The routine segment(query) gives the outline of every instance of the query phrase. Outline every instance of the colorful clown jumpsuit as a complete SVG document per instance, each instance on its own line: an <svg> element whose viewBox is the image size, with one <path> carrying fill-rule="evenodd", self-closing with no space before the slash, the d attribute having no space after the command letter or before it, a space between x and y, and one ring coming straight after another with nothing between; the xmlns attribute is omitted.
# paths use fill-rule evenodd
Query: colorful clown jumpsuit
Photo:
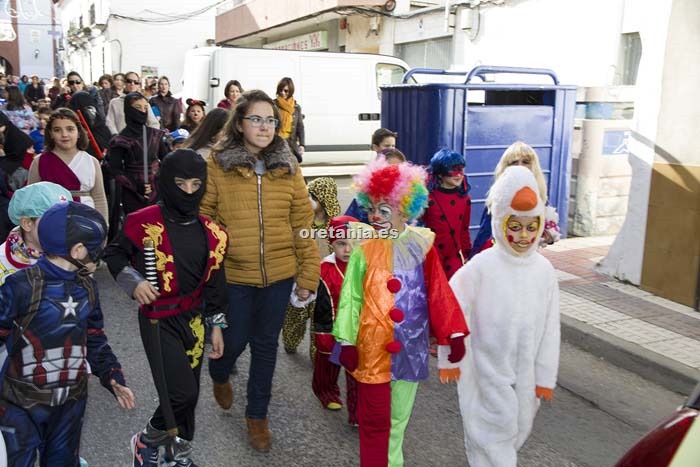
<svg viewBox="0 0 700 467"><path fill-rule="evenodd" d="M467 335L468 331L464 316L448 284L437 254L433 247L434 235L429 229L408 226L396 239L370 239L353 251L348 264L333 332L335 338L345 344L356 345L358 353L358 368L352 373L358 382L358 416L360 427L360 457L362 467L403 466L402 447L404 432L412 410L419 381L428 378L429 343L432 334L442 346L449 344L450 337L459 333Z"/></svg>

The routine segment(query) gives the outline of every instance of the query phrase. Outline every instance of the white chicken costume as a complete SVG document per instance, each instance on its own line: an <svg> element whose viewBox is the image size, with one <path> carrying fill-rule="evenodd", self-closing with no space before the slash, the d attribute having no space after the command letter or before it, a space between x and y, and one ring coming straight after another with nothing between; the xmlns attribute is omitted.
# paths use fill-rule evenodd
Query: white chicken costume
<svg viewBox="0 0 700 467"><path fill-rule="evenodd" d="M544 205L537 194L538 188L534 175L526 168L515 166L507 169L492 187L492 227L496 244L473 258L452 277L450 284L471 328L471 334L467 341L466 357L459 364L461 374L458 384L460 407L464 426L466 454L471 467L516 467L518 451L530 434L539 403L538 395L550 398L557 379L560 344L559 291L555 270L548 260L537 252L537 241L521 254L515 251L506 235L506 223L511 215L539 217L539 227L536 238L540 238L544 224ZM441 366L446 350L440 348Z"/></svg>

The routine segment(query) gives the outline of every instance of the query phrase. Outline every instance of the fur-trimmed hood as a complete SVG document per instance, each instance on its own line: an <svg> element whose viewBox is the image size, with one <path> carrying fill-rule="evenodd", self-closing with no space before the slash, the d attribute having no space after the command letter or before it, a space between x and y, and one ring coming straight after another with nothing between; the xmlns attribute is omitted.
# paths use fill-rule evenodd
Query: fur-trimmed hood
<svg viewBox="0 0 700 467"><path fill-rule="evenodd" d="M298 162L290 150L286 140L276 135L270 145L261 152L262 158L265 164L266 170L272 172L293 175L295 174L298 166ZM228 172L234 169L241 169L245 171L253 171L255 166L256 157L248 151L242 143L233 143L235 144L213 155L214 159L224 172Z"/></svg>

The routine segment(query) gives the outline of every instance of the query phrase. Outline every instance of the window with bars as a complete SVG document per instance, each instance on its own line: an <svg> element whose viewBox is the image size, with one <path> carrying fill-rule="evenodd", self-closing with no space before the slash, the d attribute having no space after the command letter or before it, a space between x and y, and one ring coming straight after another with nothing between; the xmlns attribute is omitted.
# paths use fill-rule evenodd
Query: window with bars
<svg viewBox="0 0 700 467"><path fill-rule="evenodd" d="M412 67L421 67L430 68L449 69L452 63L453 47L452 37L433 39L422 41L399 44L395 45L395 55L405 61Z"/></svg>

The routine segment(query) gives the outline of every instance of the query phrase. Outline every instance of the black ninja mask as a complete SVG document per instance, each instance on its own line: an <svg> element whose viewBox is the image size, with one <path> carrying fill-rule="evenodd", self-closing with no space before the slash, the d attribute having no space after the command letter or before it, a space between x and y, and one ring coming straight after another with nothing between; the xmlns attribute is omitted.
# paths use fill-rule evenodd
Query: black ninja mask
<svg viewBox="0 0 700 467"><path fill-rule="evenodd" d="M140 99L146 100L144 96L137 92L126 94L124 101L124 113L126 126L129 127L142 126L146 124L148 116L148 112L142 112L133 107L132 108L132 103Z"/></svg>
<svg viewBox="0 0 700 467"><path fill-rule="evenodd" d="M164 157L161 163L158 183L161 199L160 203L166 217L171 220L180 223L185 223L196 219L199 211L199 205L204 195L207 176L206 161L192 149L177 149ZM196 178L201 180L201 187L193 193L188 193L176 186L175 177L186 180Z"/></svg>
<svg viewBox="0 0 700 467"><path fill-rule="evenodd" d="M95 108L96 103L95 99L87 92L83 91L77 91L71 98L68 104L68 107L75 111L80 110L91 128L96 124L95 120L97 115L96 106Z"/></svg>

